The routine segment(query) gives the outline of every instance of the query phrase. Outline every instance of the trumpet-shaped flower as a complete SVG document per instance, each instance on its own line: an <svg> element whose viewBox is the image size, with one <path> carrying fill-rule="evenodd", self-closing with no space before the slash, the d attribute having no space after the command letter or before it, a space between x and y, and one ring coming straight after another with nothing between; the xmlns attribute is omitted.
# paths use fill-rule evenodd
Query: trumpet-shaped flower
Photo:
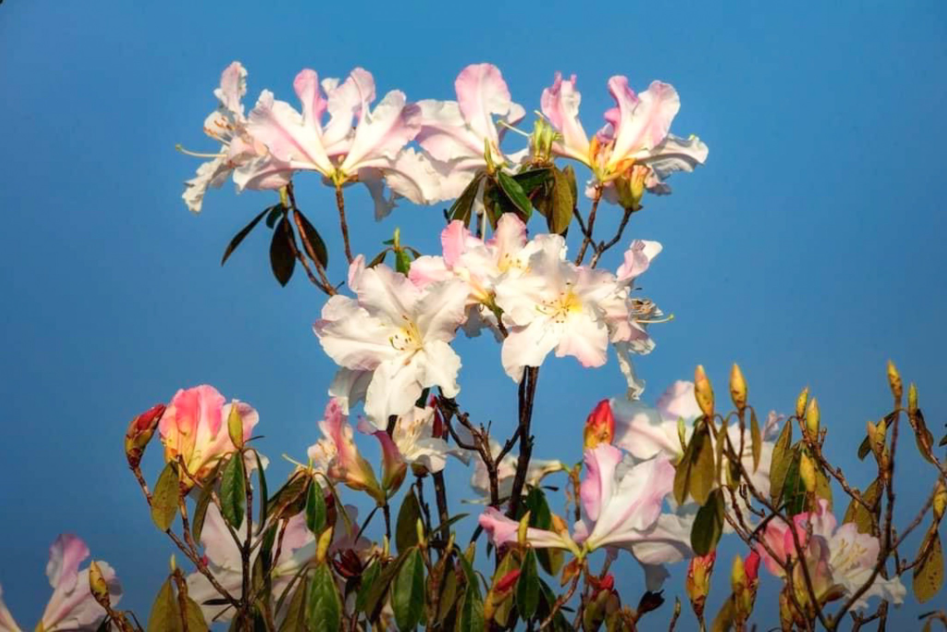
<svg viewBox="0 0 947 632"><path fill-rule="evenodd" d="M41 620L35 629L45 632L93 632L98 629L107 612L96 601L89 588L89 568L79 571L80 564L91 555L85 543L75 535L63 534L50 546L50 555L46 570L47 576L53 589L53 594L45 609ZM109 597L111 605L117 605L122 595L122 589L114 571L107 563L97 562L108 588ZM0 588L0 632L21 632L3 601Z"/></svg>
<svg viewBox="0 0 947 632"><path fill-rule="evenodd" d="M376 478L372 467L359 453L354 441L354 433L338 401L333 398L326 407L323 420L318 423L324 437L308 449L309 457L318 471L323 471L332 479L343 483L353 489L366 492L379 502L384 502L385 495Z"/></svg>
<svg viewBox="0 0 947 632"><path fill-rule="evenodd" d="M486 166L485 153L489 152L492 162L496 165L515 162L517 158L505 155L500 147L507 126L516 125L525 115L524 107L512 102L509 89L499 69L494 65L484 63L470 65L463 69L455 81L456 101L423 100L418 102L421 112L421 129L417 136L418 143L439 162L449 164L452 172L466 176L458 179L447 197L456 197L473 177L476 171ZM498 130L494 116L502 123Z"/></svg>
<svg viewBox="0 0 947 632"><path fill-rule="evenodd" d="M565 260L565 243L558 235L543 235L536 238L538 250L530 257L528 273L502 279L496 286L496 303L503 311L503 320L509 331L502 348L502 362L507 374L515 381L519 381L526 366L538 367L553 349L558 357L573 356L585 367L598 367L606 363L609 338L606 310L615 308L614 298L623 291L612 274L605 271L575 266Z"/></svg>
<svg viewBox="0 0 947 632"><path fill-rule="evenodd" d="M488 507L478 519L479 523L494 544L498 547L517 543L519 523L509 518L494 507ZM533 548L551 548L569 550L578 553L578 548L567 532L563 533L530 527L526 532L526 540Z"/></svg>
<svg viewBox="0 0 947 632"><path fill-rule="evenodd" d="M230 437L227 424L234 406L242 421L244 442L250 438L259 418L257 411L248 404L234 400L226 404L223 396L212 386L202 385L192 388L179 390L172 399L159 423L159 432L165 448L165 458L168 462L182 460L191 478L200 480L208 474L220 459L236 450Z"/></svg>
<svg viewBox="0 0 947 632"><path fill-rule="evenodd" d="M222 144L220 150L198 168L196 177L186 182L183 198L189 209L196 213L200 212L204 195L209 187L219 188L237 168L241 170L241 187L256 189L276 189L288 183L292 173L289 165L275 159L259 141L255 140L248 130L242 99L246 92L246 69L238 62L233 62L222 72L220 86L214 92L219 102L218 108L207 117L204 126L205 134Z"/></svg>
<svg viewBox="0 0 947 632"><path fill-rule="evenodd" d="M622 191L644 188L656 193L667 193L671 190L663 183L666 177L676 171L691 171L706 160L708 149L697 137L685 140L669 133L671 123L680 108L679 96L672 86L656 81L638 96L630 88L626 76L615 76L608 81L608 88L617 105L605 114L607 124L590 140L578 118L581 95L576 88L575 76L565 79L557 72L553 85L543 91L541 109L561 137L552 146L557 154L580 161L592 169L594 177L590 187L593 191L604 187L607 200L636 210L637 200L627 200ZM633 192L640 201L641 190Z"/></svg>
<svg viewBox="0 0 947 632"><path fill-rule="evenodd" d="M809 569L817 597L821 599L834 587L841 586L845 595L851 595L869 580L877 563L880 545L877 537L858 532L856 523L845 523L840 528L825 499L820 499L818 508L815 512L799 514L793 517L797 537L803 550L801 555L796 546L791 527L778 517L767 523L764 540L775 557L761 544L756 549L767 569L778 578L786 574L780 565L789 557L798 560L803 557ZM853 604L854 608L866 608L870 597L877 597L901 604L907 591L898 578L886 579L878 576L866 592Z"/></svg>
<svg viewBox="0 0 947 632"><path fill-rule="evenodd" d="M314 171L336 186L358 181L365 182L376 203L376 217L384 216L393 207L393 200L385 200L382 190L384 178L395 193L418 203L429 203L439 200L440 179L445 176L427 157L412 151L401 151L420 131L421 119L419 106L408 103L403 91L391 91L372 109L376 96L374 79L368 71L357 67L341 85L337 79L325 79L320 83L315 70L304 69L294 79L294 88L303 112L296 111L290 104L275 99L273 93L264 91L249 116L248 129L254 138L265 144L271 154L295 170Z"/></svg>
<svg viewBox="0 0 947 632"><path fill-rule="evenodd" d="M438 386L448 398L456 396L459 390L456 380L461 364L460 359L449 344L465 317L465 308L468 292L466 285L458 281L438 283L422 290L383 264L360 272L353 278L358 299L335 295L324 306L321 319L315 323L314 330L327 354L340 366L351 371L372 371L372 377L365 394L365 413L377 429L386 429L389 416L408 413L425 388ZM360 269L361 259L357 259L352 268Z"/></svg>
<svg viewBox="0 0 947 632"><path fill-rule="evenodd" d="M465 450L453 448L440 436L435 433L436 410L431 405L424 408L414 407L407 413L400 415L395 424L392 434L392 439L399 452L416 473L422 474L426 472L435 473L442 471L445 467L448 456L454 456L465 463L469 462L469 456Z"/></svg>

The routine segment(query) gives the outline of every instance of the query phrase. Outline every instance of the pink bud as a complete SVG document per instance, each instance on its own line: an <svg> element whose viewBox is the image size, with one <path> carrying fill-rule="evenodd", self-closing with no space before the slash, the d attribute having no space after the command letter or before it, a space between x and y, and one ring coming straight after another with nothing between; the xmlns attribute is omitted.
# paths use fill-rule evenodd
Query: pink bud
<svg viewBox="0 0 947 632"><path fill-rule="evenodd" d="M584 449L587 450L593 449L601 444L610 444L614 435L615 427L614 417L608 399L599 402L587 418L584 431Z"/></svg>
<svg viewBox="0 0 947 632"><path fill-rule="evenodd" d="M744 563L745 572L747 579L751 582L757 581L759 568L761 560L759 553L754 550L747 557Z"/></svg>

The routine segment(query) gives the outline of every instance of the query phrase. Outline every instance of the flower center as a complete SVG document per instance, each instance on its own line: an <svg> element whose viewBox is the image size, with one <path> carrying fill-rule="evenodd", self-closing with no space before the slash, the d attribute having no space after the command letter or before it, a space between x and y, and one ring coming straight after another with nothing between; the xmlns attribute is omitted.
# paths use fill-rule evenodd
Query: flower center
<svg viewBox="0 0 947 632"><path fill-rule="evenodd" d="M405 322L394 334L389 337L389 342L394 349L400 352L416 352L422 348L422 337L416 324L406 316L402 316Z"/></svg>
<svg viewBox="0 0 947 632"><path fill-rule="evenodd" d="M538 308L540 312L547 316L557 323L564 323L571 314L582 312L582 302L570 286L569 288L561 292L553 299L544 301Z"/></svg>

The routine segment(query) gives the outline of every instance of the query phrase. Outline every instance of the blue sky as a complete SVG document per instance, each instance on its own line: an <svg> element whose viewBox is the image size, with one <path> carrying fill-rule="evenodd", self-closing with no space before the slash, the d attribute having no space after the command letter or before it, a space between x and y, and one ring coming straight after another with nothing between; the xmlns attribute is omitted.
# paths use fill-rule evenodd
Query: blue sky
<svg viewBox="0 0 947 632"><path fill-rule="evenodd" d="M0 465L0 584L21 625L33 625L49 593L43 574L48 546L60 531L75 531L117 568L128 590L127 605L145 613L165 571L170 548L154 529L121 455L121 435L133 414L187 386L206 382L259 408L275 477L289 470L280 453L301 457L314 438L332 368L309 329L323 300L300 276L282 290L269 275L265 239L254 234L222 270L219 257L230 236L273 199L267 194L214 191L199 218L186 212L179 193L198 162L174 152L174 144L213 149L200 132L221 68L236 58L249 68L250 102L263 87L290 99L292 77L305 65L336 77L359 65L373 71L381 91L400 87L412 98L452 98L453 78L467 63L489 61L500 65L516 100L532 110L556 70L578 73L585 126L594 130L609 102L604 82L613 74L627 74L637 90L658 78L676 85L684 104L673 128L679 135L698 133L711 149L706 168L673 179L674 196L651 200L631 224L629 236L661 241L666 249L641 281L646 292L677 320L653 330L659 348L639 363L651 399L702 362L722 394L731 362L741 363L756 407L788 411L802 385L820 397L831 455L861 484L872 474L853 457L866 420L880 418L889 403L883 364L890 357L919 388L931 427L941 436L947 408L942 355L947 350L942 149L947 141L947 8L940 2L791 3L491 3L480 6L432 2L401 3L227 2L128 3L119 1L9 0L0 7L0 205L6 216L0 235L0 396L5 404ZM570 358L546 364L536 407L537 456L578 460L582 421L595 402L624 388L614 361L599 371L582 371ZM458 344L464 356L461 401L474 417L511 428L516 388L500 369L498 349L484 338ZM437 244L441 210L402 206L382 225L373 224L367 195L357 191L349 199L357 249L371 251L399 225L406 241L429 251ZM343 275L331 193L311 178L299 181L299 203L328 238L333 276ZM904 444L902 511L919 505L920 486L934 480ZM633 601L642 585L638 570L625 562L618 580ZM723 585L733 547L726 549L718 584ZM669 587L680 587L684 569L677 566ZM909 623L916 610L905 608L895 616Z"/></svg>

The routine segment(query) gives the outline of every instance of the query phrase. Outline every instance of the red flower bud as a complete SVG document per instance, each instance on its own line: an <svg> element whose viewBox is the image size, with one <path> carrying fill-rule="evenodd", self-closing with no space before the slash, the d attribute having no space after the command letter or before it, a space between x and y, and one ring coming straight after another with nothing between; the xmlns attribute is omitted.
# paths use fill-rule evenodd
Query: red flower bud
<svg viewBox="0 0 947 632"><path fill-rule="evenodd" d="M615 423L609 400L606 399L599 402L588 417L586 421L584 432L584 450L592 449L601 444L610 444L613 438L615 429Z"/></svg>
<svg viewBox="0 0 947 632"><path fill-rule="evenodd" d="M125 436L125 452L129 465L133 468L139 465L147 445L151 440L163 414L166 408L165 404L158 404L136 417L130 423Z"/></svg>
<svg viewBox="0 0 947 632"><path fill-rule="evenodd" d="M497 581L495 587L495 592L502 595L512 589L515 585L521 573L521 569L513 569Z"/></svg>

